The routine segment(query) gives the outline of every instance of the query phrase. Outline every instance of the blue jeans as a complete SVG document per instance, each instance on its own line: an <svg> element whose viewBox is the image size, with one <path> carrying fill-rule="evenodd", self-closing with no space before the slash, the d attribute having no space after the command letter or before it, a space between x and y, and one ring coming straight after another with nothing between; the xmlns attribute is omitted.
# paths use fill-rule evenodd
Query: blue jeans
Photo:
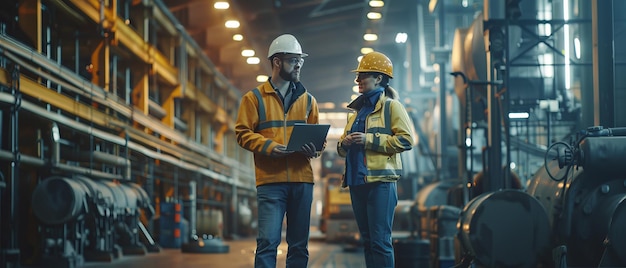
<svg viewBox="0 0 626 268"><path fill-rule="evenodd" d="M375 182L362 185L350 186L350 191L352 206L357 224L363 241L366 266L369 268L381 268L385 267L394 268L394 254L392 242L392 226L395 208L397 204L397 186L395 182Z"/></svg>
<svg viewBox="0 0 626 268"><path fill-rule="evenodd" d="M257 245L255 259L255 267L267 267L276 268L277 249L281 241L282 222L285 215L287 219L286 238L288 249L286 263L286 268L298 268L307 267L309 255L308 250L308 245L310 225L310 218L313 190L313 184L309 183L277 183L273 184L262 185L257 187L258 216L258 228Z"/></svg>

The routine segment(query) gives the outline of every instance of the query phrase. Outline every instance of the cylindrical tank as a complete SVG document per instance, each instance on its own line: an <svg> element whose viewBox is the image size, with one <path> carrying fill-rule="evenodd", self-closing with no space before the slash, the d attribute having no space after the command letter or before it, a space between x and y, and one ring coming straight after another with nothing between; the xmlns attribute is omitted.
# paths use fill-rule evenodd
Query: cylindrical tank
<svg viewBox="0 0 626 268"><path fill-rule="evenodd" d="M535 267L540 258L549 251L549 246L550 229L546 212L539 202L531 196L519 190L508 189L494 192L485 193L471 200L464 208L456 226L460 230L459 237L460 242L466 252L473 256L478 264L488 267Z"/></svg>
<svg viewBox="0 0 626 268"><path fill-rule="evenodd" d="M149 200L145 200L148 196L140 187L128 185L110 181L95 180L82 176L75 176L71 178L55 176L44 179L33 191L32 200L33 214L45 224L62 224L75 219L87 211L86 209L94 208L98 215L104 217L120 215L131 215L135 213L140 203L145 207L150 207Z"/></svg>
<svg viewBox="0 0 626 268"><path fill-rule="evenodd" d="M83 213L86 209L84 200L88 189L86 189L84 184L74 180L62 177L52 177L42 181L35 189L32 196L32 206L34 215L40 220L46 224L62 224L72 220Z"/></svg>
<svg viewBox="0 0 626 268"><path fill-rule="evenodd" d="M622 230L626 223L626 175L616 175L610 171L596 172L589 172L584 169L566 166L560 168L557 161L552 161L536 172L535 176L531 180L527 192L538 200L543 205L550 216L549 221L555 231L553 240L565 244L567 248L567 264L575 266L596 266L602 261L608 261L607 265L614 266L626 266L626 260L626 232Z"/></svg>
<svg viewBox="0 0 626 268"><path fill-rule="evenodd" d="M215 237L223 237L223 215L222 210L218 209L202 209L197 211L197 231L198 235L211 235Z"/></svg>
<svg viewBox="0 0 626 268"><path fill-rule="evenodd" d="M448 205L448 190L452 187L459 183L457 182L449 180L450 181L442 181L434 182L425 186L417 193L415 202L411 208L412 219L411 222L416 225L415 228L416 229L418 238L428 238L429 234L429 224L427 214L431 206Z"/></svg>

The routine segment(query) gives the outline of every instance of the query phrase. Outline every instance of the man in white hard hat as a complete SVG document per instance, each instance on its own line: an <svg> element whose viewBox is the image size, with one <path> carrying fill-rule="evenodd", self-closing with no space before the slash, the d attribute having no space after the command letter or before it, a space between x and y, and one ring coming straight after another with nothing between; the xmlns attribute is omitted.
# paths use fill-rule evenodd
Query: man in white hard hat
<svg viewBox="0 0 626 268"><path fill-rule="evenodd" d="M324 148L316 148L313 143L305 144L300 151L288 151L286 147L295 123L318 124L319 118L318 106L315 98L307 91L299 80L301 67L307 54L302 52L300 44L293 35L283 34L272 41L267 55L272 67L272 74L268 81L242 96L235 129L238 145L254 153L258 211L258 230L255 267L276 267L277 249L280 243L283 217L287 217L286 239L288 246L286 267L298 268L307 267L310 218L314 179L310 159L319 156Z"/></svg>

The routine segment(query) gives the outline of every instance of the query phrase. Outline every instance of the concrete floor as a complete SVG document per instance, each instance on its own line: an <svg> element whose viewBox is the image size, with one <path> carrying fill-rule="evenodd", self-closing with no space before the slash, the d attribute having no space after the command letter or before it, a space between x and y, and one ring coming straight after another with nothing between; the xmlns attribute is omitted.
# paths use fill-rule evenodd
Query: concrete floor
<svg viewBox="0 0 626 268"><path fill-rule="evenodd" d="M200 267L204 268L211 267L246 268L253 267L254 261L254 251L256 247L256 241L253 237L244 239L225 241L225 244L229 246L229 251L226 253L212 253L208 254L188 253L182 253L180 249L164 249L158 253L151 253L141 256L124 256L109 263L88 262L82 267L97 268L133 268L142 267L159 268L182 267L189 268ZM309 268L340 268L365 267L363 254L362 250L349 247L344 247L338 244L328 244L323 241L323 236L312 233L309 245ZM279 251L277 259L277 268L284 268L287 250L287 244L283 241L279 247Z"/></svg>
<svg viewBox="0 0 626 268"><path fill-rule="evenodd" d="M158 253L152 253L142 256L125 256L110 263L98 263L90 262L86 263L84 267L97 268L129 268L146 267L155 268L186 267L190 268L197 267L219 267L248 268L253 267L254 261L254 252L256 244L255 239L244 239L246 240L226 241L230 248L229 253L213 253L209 254L183 253L178 249L165 249ZM339 245L333 244L329 245L320 241L311 241L309 248L310 258L309 263L309 267L322 268L334 268L365 267L363 253L361 250L345 250ZM277 268L285 267L285 262L287 246L284 243L279 246L279 254L277 260Z"/></svg>

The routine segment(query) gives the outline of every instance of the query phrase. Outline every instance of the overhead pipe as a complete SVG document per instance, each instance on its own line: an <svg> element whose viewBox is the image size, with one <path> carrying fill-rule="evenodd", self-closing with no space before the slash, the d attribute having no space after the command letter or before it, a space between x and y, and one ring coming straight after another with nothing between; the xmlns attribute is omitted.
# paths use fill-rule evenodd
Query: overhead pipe
<svg viewBox="0 0 626 268"><path fill-rule="evenodd" d="M238 181L233 182L231 178L204 167L186 162L180 159L169 155L165 155L133 142L126 142L124 138L99 130L78 122L69 119L61 115L55 113L51 113L42 108L27 101L22 101L22 109L33 113L44 118L67 126L73 129L87 134L91 134L98 138L103 139L116 144L123 145L128 144L127 148L151 158L159 160L199 174L223 182L230 184L235 183L239 188L251 190L255 190L255 187ZM90 173L85 173L85 169L79 167L58 164L57 166L60 168L67 166L67 169L79 170L81 174L92 176L111 175L103 172L93 171ZM13 103L14 98L11 94L0 92L0 102L9 103ZM43 160L33 157L34 161L43 161ZM25 162L25 156L22 156L21 161ZM0 158L3 156L0 153Z"/></svg>
<svg viewBox="0 0 626 268"><path fill-rule="evenodd" d="M129 118L133 118L139 125L149 126L155 131L169 138L173 141L189 150L218 161L228 163L232 168L240 164L234 159L226 158L214 152L207 150L195 142L191 141L186 137L178 132L161 123L156 123L153 119L146 115L129 106L119 102L117 96L106 92L101 88L84 79L66 68L48 59L16 41L9 36L3 35L0 39L0 53L12 61L49 80L51 80L76 93L81 95L88 94L92 100L111 108L123 116ZM63 77L71 84L68 84L47 74L42 68ZM27 59L39 65L38 69L21 59Z"/></svg>
<svg viewBox="0 0 626 268"><path fill-rule="evenodd" d="M127 180L131 178L131 161L128 159L98 151L81 151L77 152L64 153L64 158L73 161L80 161L84 162L86 159L116 166L125 167L125 173L123 179ZM61 142L60 132L57 124L54 121L51 128L52 140L50 162L54 167L61 165L61 157L60 140Z"/></svg>
<svg viewBox="0 0 626 268"><path fill-rule="evenodd" d="M52 166L59 170L71 173L93 177L98 178L112 180L123 180L122 176L120 175L103 172L96 170L80 167L65 164L61 163L58 163ZM30 156L26 155L21 155L20 162L22 164L31 166L40 167L49 166L48 162L37 157ZM0 160L13 160L13 153L9 151L4 150L0 150Z"/></svg>

